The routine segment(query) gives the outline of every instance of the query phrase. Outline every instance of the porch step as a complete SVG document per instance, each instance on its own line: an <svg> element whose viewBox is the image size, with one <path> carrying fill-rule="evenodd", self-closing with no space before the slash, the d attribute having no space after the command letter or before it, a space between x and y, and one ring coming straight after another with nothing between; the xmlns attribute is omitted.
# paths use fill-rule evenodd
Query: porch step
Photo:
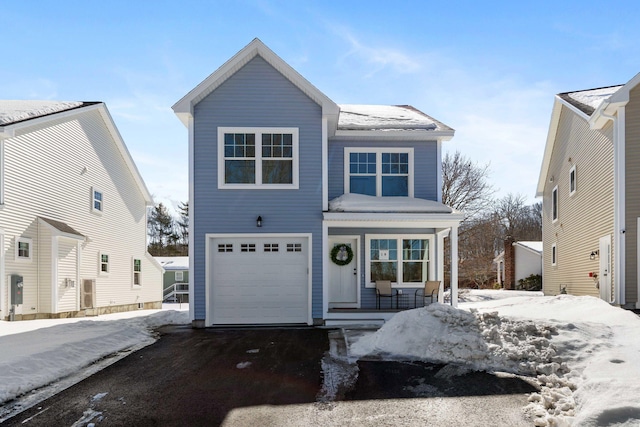
<svg viewBox="0 0 640 427"><path fill-rule="evenodd" d="M385 323L385 319L325 319L325 326L333 326L340 327L349 326L353 328L364 329L368 329L370 328L377 329Z"/></svg>

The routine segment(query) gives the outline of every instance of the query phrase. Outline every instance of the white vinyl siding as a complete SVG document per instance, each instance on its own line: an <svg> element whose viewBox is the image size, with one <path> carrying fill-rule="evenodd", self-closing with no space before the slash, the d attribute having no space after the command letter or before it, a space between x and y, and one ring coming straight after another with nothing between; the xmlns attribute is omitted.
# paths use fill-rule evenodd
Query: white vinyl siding
<svg viewBox="0 0 640 427"><path fill-rule="evenodd" d="M23 314L49 313L51 309L52 269L51 250L51 237L46 226L38 223L37 216L49 217L65 223L87 238L82 245L80 278L96 280L96 306L100 307L158 301L162 300L162 286L144 286L139 289L131 290L131 256L142 259L143 284L162 283L160 268L154 268L152 257L146 255L146 208L144 198L114 141L101 114L96 109L66 118L48 121L46 126L38 125L5 140L5 203L2 209L3 227L8 237L4 244L12 246L6 250L14 251L14 236L24 236L33 239L33 263L15 263L12 256L6 258L6 271L23 275L25 279ZM91 214L92 187L100 188L108 196L108 208L100 215ZM110 272L108 276L98 276L100 252L109 254ZM0 307L4 316L6 307Z"/></svg>

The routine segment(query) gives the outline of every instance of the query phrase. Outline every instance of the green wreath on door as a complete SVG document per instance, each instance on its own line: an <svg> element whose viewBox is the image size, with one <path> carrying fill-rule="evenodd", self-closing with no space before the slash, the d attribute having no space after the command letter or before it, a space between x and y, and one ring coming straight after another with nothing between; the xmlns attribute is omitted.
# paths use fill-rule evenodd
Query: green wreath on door
<svg viewBox="0 0 640 427"><path fill-rule="evenodd" d="M341 266L348 265L352 261L354 256L353 251L349 245L343 244L337 244L332 248L330 255L331 261L335 264Z"/></svg>

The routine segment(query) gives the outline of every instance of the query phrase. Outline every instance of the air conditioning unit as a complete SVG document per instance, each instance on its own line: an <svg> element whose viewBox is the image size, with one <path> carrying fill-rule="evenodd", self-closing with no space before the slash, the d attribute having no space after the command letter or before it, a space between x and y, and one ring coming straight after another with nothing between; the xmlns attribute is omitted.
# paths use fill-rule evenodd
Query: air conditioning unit
<svg viewBox="0 0 640 427"><path fill-rule="evenodd" d="M94 308L95 304L95 279L83 279L82 283L80 305L80 309L87 309Z"/></svg>

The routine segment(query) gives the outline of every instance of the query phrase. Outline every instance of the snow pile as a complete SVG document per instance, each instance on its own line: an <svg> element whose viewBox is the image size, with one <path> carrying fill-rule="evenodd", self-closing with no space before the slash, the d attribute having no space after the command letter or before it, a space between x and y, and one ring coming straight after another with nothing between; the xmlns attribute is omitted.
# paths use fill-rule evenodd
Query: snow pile
<svg viewBox="0 0 640 427"><path fill-rule="evenodd" d="M522 375L551 374L564 368L550 340L551 336L557 333L554 327L531 321L518 321L502 318L495 313L469 312L438 303L422 308L408 311L397 314L376 333L362 338L351 347L351 356L383 355L387 358L418 360L435 363L453 363L463 365L471 369L481 371L491 371L498 370Z"/></svg>
<svg viewBox="0 0 640 427"><path fill-rule="evenodd" d="M39 101L33 100L0 100L0 125L4 125L23 120L42 116L82 106L82 102Z"/></svg>
<svg viewBox="0 0 640 427"><path fill-rule="evenodd" d="M529 396L529 405L523 409L537 426L561 426L565 425L596 426L601 425L640 426L640 366L637 362L640 356L640 318L633 313L610 305L596 298L565 295L545 297L533 292L495 291L469 291L461 294L461 309L439 304L399 313L375 333L364 336L350 346L351 357L377 356L389 360L414 360L450 364L474 370L509 372L529 377L539 385L540 391Z"/></svg>
<svg viewBox="0 0 640 427"><path fill-rule="evenodd" d="M68 319L64 323L59 320L12 322L0 322L0 347L2 351L0 358L0 404L4 402L73 374L101 359L116 353L141 348L152 343L156 340L154 329L162 325L175 324L185 324L189 322L188 311L154 311L156 312L143 311L101 316L90 320ZM49 325L57 325L25 331L24 329L41 327L43 323Z"/></svg>

